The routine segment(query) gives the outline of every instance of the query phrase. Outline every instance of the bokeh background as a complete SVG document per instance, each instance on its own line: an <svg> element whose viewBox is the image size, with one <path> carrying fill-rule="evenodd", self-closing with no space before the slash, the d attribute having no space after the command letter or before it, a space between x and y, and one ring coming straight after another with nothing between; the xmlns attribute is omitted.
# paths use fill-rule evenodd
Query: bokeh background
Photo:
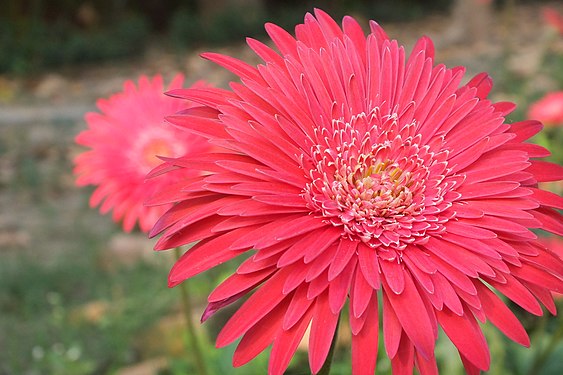
<svg viewBox="0 0 563 375"><path fill-rule="evenodd" d="M0 5L0 375L34 374L117 374L121 375L196 374L185 340L179 290L166 288L167 273L175 257L171 252L153 253L154 242L138 231L126 235L110 219L87 206L91 190L75 188L71 161L82 149L73 143L74 136L85 128L84 112L95 110L95 100L121 90L124 80L161 73L167 82L179 71L187 76L187 84L202 79L223 87L233 76L199 57L204 50L224 53L252 62L257 60L244 46L244 36L266 40L262 24L273 21L289 30L316 6L339 18L346 13L355 16L366 26L369 19L377 19L391 37L410 47L420 35L430 35L437 45L436 61L468 67L469 76L487 70L494 78L493 101L515 101L519 108L507 118L510 122L525 119L529 105L549 91L563 90L563 36L543 18L545 6L563 13L563 1L519 0L337 0L318 1L276 0L98 0L1 0ZM490 374L563 374L563 333L561 317L532 317L511 304L532 337L532 349L520 348L489 325L485 329L493 359ZM230 315L227 310L198 329L211 374L266 374L267 353L239 370L229 365L234 347L214 349L213 340L222 322ZM195 303L194 319L197 323L204 308L206 295L230 272L232 263L193 278L188 284ZM436 349L439 365L444 374L464 373L454 347L441 338ZM552 160L563 163L563 125L550 127L534 140L553 150ZM348 374L350 366L347 336L342 334L336 352L333 374ZM306 352L301 350L286 374L308 374ZM378 373L390 374L390 366L381 347ZM554 183L547 188L561 194L562 186Z"/></svg>

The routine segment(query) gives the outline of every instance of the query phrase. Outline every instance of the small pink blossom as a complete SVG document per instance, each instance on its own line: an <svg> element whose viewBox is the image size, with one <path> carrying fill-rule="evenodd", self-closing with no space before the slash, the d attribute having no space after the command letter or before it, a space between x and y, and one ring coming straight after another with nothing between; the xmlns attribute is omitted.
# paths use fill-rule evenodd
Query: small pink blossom
<svg viewBox="0 0 563 375"><path fill-rule="evenodd" d="M563 91L549 92L543 97L531 105L528 112L528 118L540 121L547 127L556 127L563 126Z"/></svg>

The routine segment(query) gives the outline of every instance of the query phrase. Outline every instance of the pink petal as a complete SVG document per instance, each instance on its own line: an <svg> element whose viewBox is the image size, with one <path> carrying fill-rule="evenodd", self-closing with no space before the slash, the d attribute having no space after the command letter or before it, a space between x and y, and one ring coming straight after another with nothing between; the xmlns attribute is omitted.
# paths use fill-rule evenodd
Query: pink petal
<svg viewBox="0 0 563 375"><path fill-rule="evenodd" d="M563 167L557 164L549 162L538 160L531 160L531 165L525 171L534 175L535 179L539 182L559 181L563 179Z"/></svg>
<svg viewBox="0 0 563 375"><path fill-rule="evenodd" d="M237 347L234 353L232 362L234 367L239 367L245 364L254 358L268 346L272 343L281 330L280 325L275 323L280 321L282 318L288 303L286 299L276 307L267 315L255 323L244 335Z"/></svg>
<svg viewBox="0 0 563 375"><path fill-rule="evenodd" d="M433 352L435 343L431 321L432 317L429 316L421 297L409 273L404 271L404 289L400 295L390 291L387 283L383 283L384 287L385 293L403 329L418 351L426 358L430 358Z"/></svg>
<svg viewBox="0 0 563 375"><path fill-rule="evenodd" d="M328 301L328 293L324 293L317 298L311 327L311 331L309 341L309 362L312 373L315 374L320 370L324 363L331 346L337 323L339 318L339 314L335 314L331 312Z"/></svg>
<svg viewBox="0 0 563 375"><path fill-rule="evenodd" d="M288 366L311 321L313 308L307 310L299 322L288 329L283 329L277 336L274 341L269 361L268 372L269 375L282 375Z"/></svg>
<svg viewBox="0 0 563 375"><path fill-rule="evenodd" d="M481 99L485 99L490 91L492 87L492 80L490 76L486 73L480 73L473 77L467 84L468 87L476 87L477 91L476 96Z"/></svg>
<svg viewBox="0 0 563 375"><path fill-rule="evenodd" d="M484 371L488 370L490 362L490 356L487 343L480 329L474 319L466 314L461 317L452 313L448 308L441 311L436 310L436 315L440 324L444 331L463 356L464 356L475 366Z"/></svg>
<svg viewBox="0 0 563 375"><path fill-rule="evenodd" d="M391 365L393 374L413 374L415 348L407 336L404 333L401 338L396 357L391 358Z"/></svg>
<svg viewBox="0 0 563 375"><path fill-rule="evenodd" d="M216 53L207 52L200 55L204 58L214 62L217 64L222 66L231 71L231 72L244 79L248 79L257 81L261 81L261 77L257 72L256 68L242 61L229 56L224 55Z"/></svg>
<svg viewBox="0 0 563 375"><path fill-rule="evenodd" d="M202 272L227 261L247 251L245 250L233 251L229 249L229 244L240 235L248 232L249 228L240 228L242 229L232 231L214 238L203 240L191 248L175 263L170 272L169 277L169 287L175 286L187 279Z"/></svg>
<svg viewBox="0 0 563 375"><path fill-rule="evenodd" d="M287 277L292 270L288 267L278 271L251 296L235 313L223 327L218 336L216 342L217 347L223 347L233 342L240 336L248 331L264 317L274 310L286 297L282 292L283 285ZM290 303L288 299L285 303Z"/></svg>
<svg viewBox="0 0 563 375"><path fill-rule="evenodd" d="M529 188L533 193L532 197L539 203L546 206L555 208L563 210L563 198L559 195L549 191L536 188Z"/></svg>
<svg viewBox="0 0 563 375"><path fill-rule="evenodd" d="M368 296L369 304L365 313L366 315L363 327L360 331L352 335L352 373L356 375L373 375L376 369L378 340L379 329L377 296L374 292L370 299ZM350 313L350 321L355 320L354 314ZM351 321L351 326L355 325Z"/></svg>
<svg viewBox="0 0 563 375"><path fill-rule="evenodd" d="M271 275L275 270L275 268L271 267L253 273L243 274L234 273L225 280L218 286L214 290L208 297L208 302L217 302L226 299L243 291L254 288L256 286Z"/></svg>
<svg viewBox="0 0 563 375"><path fill-rule="evenodd" d="M284 317L283 324L283 329L288 330L294 326L298 322L299 322L304 315L309 309L315 300L307 298L307 286L304 284L297 288L293 294L291 301L288 307Z"/></svg>
<svg viewBox="0 0 563 375"><path fill-rule="evenodd" d="M388 298L387 293L383 293L383 326L384 342L386 351L389 358L393 358L397 353L399 346L402 331L403 331L401 324Z"/></svg>
<svg viewBox="0 0 563 375"><path fill-rule="evenodd" d="M526 287L513 276L509 274L502 275L507 280L504 284L491 279L484 278L488 283L515 303L522 307L522 308L535 315L540 316L544 314L538 302Z"/></svg>
<svg viewBox="0 0 563 375"><path fill-rule="evenodd" d="M329 305L333 313L339 313L343 306L346 300L350 286L353 274L356 267L356 263L357 259L355 257L338 276L329 283Z"/></svg>
<svg viewBox="0 0 563 375"><path fill-rule="evenodd" d="M374 289L378 290L380 287L380 281L378 261L375 251L361 242L358 246L358 255L360 268L366 280L370 285Z"/></svg>
<svg viewBox="0 0 563 375"><path fill-rule="evenodd" d="M355 253L358 245L358 241L353 241L346 239L341 239L338 245L338 248L336 253L334 259L330 265L328 277L331 282L335 277L339 275L349 262L352 257Z"/></svg>
<svg viewBox="0 0 563 375"><path fill-rule="evenodd" d="M524 346L529 347L530 345L530 340L525 330L520 322L508 307L487 287L480 282L476 282L475 285L478 291L478 295L482 303L482 308L488 319L512 340Z"/></svg>

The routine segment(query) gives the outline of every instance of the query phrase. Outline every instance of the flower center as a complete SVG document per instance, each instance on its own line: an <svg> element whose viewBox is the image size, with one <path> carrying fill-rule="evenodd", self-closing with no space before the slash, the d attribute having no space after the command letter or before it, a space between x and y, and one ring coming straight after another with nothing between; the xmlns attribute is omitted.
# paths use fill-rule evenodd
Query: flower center
<svg viewBox="0 0 563 375"><path fill-rule="evenodd" d="M150 139L147 143L143 145L141 152L144 163L151 169L159 165L163 161L157 157L160 156L172 156L173 152L172 145L166 140L157 138L155 139Z"/></svg>
<svg viewBox="0 0 563 375"><path fill-rule="evenodd" d="M345 234L351 238L359 239L372 247L390 247L403 250L410 243L423 241L428 238L429 232L442 230L444 219L435 216L451 205L444 202L443 197L447 190L439 186L444 180L446 151L436 155L430 151L428 146L420 147L420 136L415 135L415 122L401 125L397 115L381 116L376 108L372 113L353 116L349 121L338 119L316 133L316 144L312 146L310 159L303 164L304 169L309 171L310 182L306 186L302 194L309 208L333 225L342 227Z"/></svg>
<svg viewBox="0 0 563 375"><path fill-rule="evenodd" d="M347 205L353 209L354 218L361 220L366 217L384 217L391 212L407 212L413 203L413 194L409 187L412 186L411 179L412 173L403 171L396 163L390 160L382 161L375 160L369 155L359 155L358 164L353 166L345 165L335 173L332 189L335 194L335 200L342 205Z"/></svg>

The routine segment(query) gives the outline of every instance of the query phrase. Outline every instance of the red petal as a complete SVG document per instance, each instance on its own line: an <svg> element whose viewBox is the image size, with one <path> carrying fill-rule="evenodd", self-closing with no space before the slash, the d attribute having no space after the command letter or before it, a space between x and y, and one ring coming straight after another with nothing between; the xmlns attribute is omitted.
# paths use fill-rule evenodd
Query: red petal
<svg viewBox="0 0 563 375"><path fill-rule="evenodd" d="M431 358L435 343L431 321L432 317L429 316L423 301L409 273L404 271L404 289L402 293L398 295L389 290L388 284L384 283L385 293L403 329L419 352L426 358Z"/></svg>
<svg viewBox="0 0 563 375"><path fill-rule="evenodd" d="M531 160L531 164L526 170L526 172L532 173L537 181L540 182L558 181L563 179L563 167L557 164L545 161L539 160Z"/></svg>
<svg viewBox="0 0 563 375"><path fill-rule="evenodd" d="M397 353L399 346L402 330L403 332L401 325L395 312L387 296L387 293L383 293L383 326L384 342L386 351L389 358L393 358Z"/></svg>
<svg viewBox="0 0 563 375"><path fill-rule="evenodd" d="M350 301L351 313L356 319L363 315L369 303L370 297L374 289L369 285L358 266L356 266L354 281L350 294Z"/></svg>
<svg viewBox="0 0 563 375"><path fill-rule="evenodd" d="M200 54L202 58L210 60L223 67L230 71L241 78L248 79L256 81L263 82L262 78L258 72L256 68L242 61L232 57L216 53L207 52L207 53Z"/></svg>
<svg viewBox="0 0 563 375"><path fill-rule="evenodd" d="M155 245L155 250L161 250L174 248L200 240L219 235L219 232L213 230L215 226L226 220L226 218L215 215L191 225L189 231L183 231L173 232L170 234L161 236Z"/></svg>
<svg viewBox="0 0 563 375"><path fill-rule="evenodd" d="M524 264L520 267L511 267L511 274L515 276L519 279L532 283L558 293L563 293L563 275L556 276L549 273L544 269L539 269L531 265Z"/></svg>
<svg viewBox="0 0 563 375"><path fill-rule="evenodd" d="M376 368L378 349L378 336L379 330L377 294L373 293L366 311L366 315L363 327L357 334L353 334L352 339L352 373L356 375L373 375ZM350 321L355 320L353 314L350 314ZM351 326L355 325L351 321Z"/></svg>
<svg viewBox="0 0 563 375"><path fill-rule="evenodd" d="M437 274L432 275L432 280L435 287L435 293L436 297L440 299L448 308L457 315L461 316L463 313L463 307L458 295L456 291L450 282L440 273L435 273Z"/></svg>
<svg viewBox="0 0 563 375"><path fill-rule="evenodd" d="M490 355L486 341L481 331L474 318L465 314L461 317L452 313L448 308L441 311L437 310L436 313L439 323L447 335L460 352L463 355L473 364L483 371L488 370L490 362Z"/></svg>
<svg viewBox="0 0 563 375"><path fill-rule="evenodd" d="M541 122L534 120L528 120L524 121L518 122L511 124L510 132L511 132L517 135L511 142L515 143L519 143L524 141L532 137L536 134L542 130L543 126Z"/></svg>
<svg viewBox="0 0 563 375"><path fill-rule="evenodd" d="M235 313L223 327L217 338L216 343L217 347L223 347L233 342L240 336L245 333L267 315L287 297L282 292L283 285L287 277L292 271L291 267L280 270L276 273L251 296ZM285 303L290 303L288 299Z"/></svg>
<svg viewBox="0 0 563 375"><path fill-rule="evenodd" d="M392 292L396 294L400 294L403 292L405 285L405 277L404 275L405 271L402 265L395 261L380 260L379 264L381 268L382 274L390 288Z"/></svg>
<svg viewBox="0 0 563 375"><path fill-rule="evenodd" d="M547 207L543 207L538 209L530 211L533 215L541 224L541 228L545 230L561 236L563 236L563 222L561 214L555 210Z"/></svg>
<svg viewBox="0 0 563 375"><path fill-rule="evenodd" d="M391 358L391 362L392 370L393 374L412 374L414 366L414 356L415 350L413 344L404 333L401 338L399 347L397 353L395 357Z"/></svg>
<svg viewBox="0 0 563 375"><path fill-rule="evenodd" d="M299 322L299 323L286 330L282 330L275 339L270 356L268 371L268 375L282 375L288 366L310 323L313 309L312 308L303 313L305 314Z"/></svg>
<svg viewBox="0 0 563 375"><path fill-rule="evenodd" d="M215 119L206 118L199 116L194 116L183 114L185 115L175 115L167 116L166 120L176 126L187 130L191 133L210 139L221 139L230 138L223 125L219 120Z"/></svg>
<svg viewBox="0 0 563 375"><path fill-rule="evenodd" d="M341 274L329 283L329 304L332 312L336 314L340 312L346 300L356 265L357 258L354 258L347 266Z"/></svg>
<svg viewBox="0 0 563 375"><path fill-rule="evenodd" d="M526 347L530 347L530 340L525 330L520 322L508 307L503 303L501 299L494 294L489 288L480 282L476 282L475 285L478 291L478 295L482 303L482 308L488 319L508 337L514 341Z"/></svg>
<svg viewBox="0 0 563 375"><path fill-rule="evenodd" d="M538 202L542 205L559 209L563 210L563 197L559 196L559 195L552 192L540 189L534 188L529 188L533 193L532 197Z"/></svg>
<svg viewBox="0 0 563 375"><path fill-rule="evenodd" d="M486 99L487 96L492 88L493 83L491 77L487 73L483 72L473 77L467 84L467 87L473 87L477 88L476 96L482 99Z"/></svg>
<svg viewBox="0 0 563 375"><path fill-rule="evenodd" d="M343 238L339 242L337 251L333 260L330 266L328 276L330 281L334 279L338 275L339 275L349 262L352 257L355 253L358 245L358 241L353 241L348 239Z"/></svg>
<svg viewBox="0 0 563 375"><path fill-rule="evenodd" d="M193 199L179 203L170 209L157 221L149 234L149 237L153 237L167 228L175 224L186 216L190 215L195 216L199 210L211 206L217 205L216 201L222 201L215 195L213 196L209 196ZM199 219L201 219L214 214L213 209L206 209L206 215L198 215Z"/></svg>
<svg viewBox="0 0 563 375"><path fill-rule="evenodd" d="M363 243L359 243L358 250L358 255L360 268L367 282L370 284L372 288L378 290L380 287L380 279L378 261L376 254L374 249L370 248Z"/></svg>
<svg viewBox="0 0 563 375"><path fill-rule="evenodd" d="M245 334L237 346L233 356L233 366L236 367L242 366L254 358L268 346L274 340L281 328L279 322L282 318L288 303L287 299L281 303L276 307L267 315L254 324Z"/></svg>
<svg viewBox="0 0 563 375"><path fill-rule="evenodd" d="M300 320L311 305L314 301L314 299L307 299L307 286L304 284L297 288L294 293L288 308L285 314L283 322L283 329L288 330Z"/></svg>
<svg viewBox="0 0 563 375"><path fill-rule="evenodd" d="M253 273L243 274L234 273L230 276L218 286L213 291L208 297L208 302L217 302L228 298L250 288L252 288L259 284L275 271L275 268L271 267Z"/></svg>
<svg viewBox="0 0 563 375"><path fill-rule="evenodd" d="M486 277L483 279L496 289L517 304L532 314L539 316L543 315L542 307L526 287L519 282L515 277L509 274L502 274L506 281L505 283L501 283Z"/></svg>
<svg viewBox="0 0 563 375"><path fill-rule="evenodd" d="M245 252L246 250L233 251L229 249L229 245L234 239L248 231L250 228L241 228L211 239L201 241L190 249L175 263L170 272L168 284L172 287L191 277L227 261Z"/></svg>
<svg viewBox="0 0 563 375"><path fill-rule="evenodd" d="M493 239L498 236L493 232L470 224L464 221L458 221L449 221L447 224L447 231L451 233L465 237L477 239Z"/></svg>
<svg viewBox="0 0 563 375"><path fill-rule="evenodd" d="M268 34L277 47L280 51L282 55L290 55L297 56L296 41L287 31L280 27L274 24L270 23L266 23L265 28Z"/></svg>
<svg viewBox="0 0 563 375"><path fill-rule="evenodd" d="M265 236L269 239L272 239L271 233L272 231L284 226L294 220L302 217L302 214L297 213L292 215L287 215L275 221L269 223L265 225L257 225L251 226L254 230L247 233L234 241L233 242L230 247L233 250L247 248L255 246L258 241L263 240Z"/></svg>
<svg viewBox="0 0 563 375"><path fill-rule="evenodd" d="M284 267L297 261L303 259L307 251L312 248L316 249L320 247L322 252L332 244L325 240L325 234L333 229L329 227L327 229L311 232L300 238L282 254L278 261L278 267Z"/></svg>
<svg viewBox="0 0 563 375"><path fill-rule="evenodd" d="M331 312L328 302L328 293L324 293L317 298L314 311L309 342L309 362L312 373L315 374L320 370L324 363L330 348L334 336L337 323L339 318L339 314L335 314Z"/></svg>
<svg viewBox="0 0 563 375"><path fill-rule="evenodd" d="M461 194L464 200L468 199L489 196L493 196L502 193L512 191L518 188L521 185L517 182L484 182L480 183L470 184L465 183L456 190Z"/></svg>
<svg viewBox="0 0 563 375"><path fill-rule="evenodd" d="M424 246L425 248L431 251L457 269L472 277L478 277L478 273L490 276L494 276L495 272L478 256L462 247L447 241L433 237Z"/></svg>

